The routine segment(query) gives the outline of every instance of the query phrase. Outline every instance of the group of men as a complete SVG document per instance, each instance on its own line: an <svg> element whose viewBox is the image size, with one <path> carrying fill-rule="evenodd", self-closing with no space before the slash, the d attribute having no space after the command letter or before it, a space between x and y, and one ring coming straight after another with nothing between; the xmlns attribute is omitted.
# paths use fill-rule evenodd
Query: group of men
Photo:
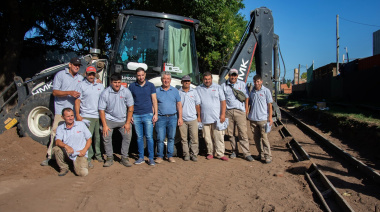
<svg viewBox="0 0 380 212"><path fill-rule="evenodd" d="M129 160L129 150L132 134L132 124L136 132L139 158L133 162L137 165L147 162L151 166L164 161L165 151L168 162L174 163L174 142L177 126L181 137L184 161L198 161L199 145L198 130L202 129L207 149L206 159L210 160L215 157L227 162L229 158L225 155L224 132L226 131L230 141L232 150L231 159L238 157L238 151L235 128L237 128L239 140L245 159L249 161L254 161L249 149L246 123L249 119L254 134L254 138L259 155L256 159L269 163L272 159L269 142L265 128L267 124L272 125L272 99L270 91L262 85L262 79L258 74L254 78L254 89L249 93L244 82L237 80L238 74L237 69L230 69L228 81L220 86L212 82L212 75L209 71L203 74L203 83L195 89L190 86L191 78L187 75L182 78L182 86L179 90L171 85L171 72L161 72L162 85L157 88L150 82L146 80L146 70L142 68L136 68L136 82L130 84L128 88L123 87L120 74L113 74L110 78L111 85L105 89L100 79L96 79L96 68L92 66L86 67L85 78L78 73L81 63L80 58L71 58L68 68L57 73L53 83L53 94L55 98L55 114L50 143L47 154L47 158L40 165L47 166L54 153L60 171L59 176L67 175L69 168L68 162L73 161L75 173L80 176L87 176L89 167L93 169L92 158L104 163L103 167L110 167L114 162L112 139L113 130L117 129L121 135L121 164L127 167L133 166ZM157 136L157 156L154 161L154 149L153 132L154 128ZM100 149L101 140L102 135L106 158L105 162ZM144 135L148 152L148 161L144 160ZM236 96L237 91L241 93L242 99ZM167 148L164 152L165 138Z"/></svg>

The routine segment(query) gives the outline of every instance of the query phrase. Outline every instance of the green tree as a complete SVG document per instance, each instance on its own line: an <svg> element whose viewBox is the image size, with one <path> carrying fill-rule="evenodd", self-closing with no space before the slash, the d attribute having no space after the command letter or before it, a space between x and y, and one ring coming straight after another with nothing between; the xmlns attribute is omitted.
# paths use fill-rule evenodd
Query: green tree
<svg viewBox="0 0 380 212"><path fill-rule="evenodd" d="M115 24L118 13L124 9L135 9L169 13L194 18L202 21L196 34L197 50L199 58L199 66L201 72L212 70L214 74L219 72L219 68L226 63L235 46L243 33L246 23L243 16L237 12L244 7L242 0L194 0L190 1L178 0L163 0L159 1L139 0L128 1L118 0L104 0L82 1L46 0L6 0L0 10L0 21L3 31L0 42L1 57L0 84L0 91L11 81L17 71L20 54L25 44L39 44L54 49L74 50L81 54L88 53L93 41L94 17L99 17L99 49L107 50L115 39ZM27 32L34 31L34 36L24 39ZM108 54L103 51L103 55Z"/></svg>
<svg viewBox="0 0 380 212"><path fill-rule="evenodd" d="M114 21L117 14L121 9L129 8L131 4L125 3L121 0L110 0L76 1L76 2L61 0L6 0L0 10L0 23L4 33L0 33L0 67L0 91L10 82L17 71L18 67L19 58L25 44L39 44L56 49L76 50L78 53L85 52L87 53L92 43L92 39L94 26L94 16L100 16L100 29L99 39L106 42L99 42L99 47L102 49L110 44L114 36ZM36 35L31 38L25 38L26 33L32 30Z"/></svg>
<svg viewBox="0 0 380 212"><path fill-rule="evenodd" d="M25 33L35 26L42 22L48 16L43 12L48 9L48 1L42 0L37 3L36 1L18 0L6 0L0 8L0 23L2 31L0 34L0 65L1 69L0 74L0 91L12 80L15 72L20 54L23 47L23 44Z"/></svg>
<svg viewBox="0 0 380 212"><path fill-rule="evenodd" d="M305 72L301 74L301 79L307 79L307 72Z"/></svg>
<svg viewBox="0 0 380 212"><path fill-rule="evenodd" d="M198 57L200 72L211 71L215 74L219 74L219 69L229 61L227 61L235 46L241 38L247 23L239 12L240 9L244 8L244 5L241 0L194 0L190 1L176 0L172 0L150 1L147 0L143 1L136 1L133 7L137 9L169 13L194 18L200 20L200 24L198 32L196 34L196 38Z"/></svg>
<svg viewBox="0 0 380 212"><path fill-rule="evenodd" d="M286 83L288 88L290 88L291 84L291 80L289 79L287 79Z"/></svg>

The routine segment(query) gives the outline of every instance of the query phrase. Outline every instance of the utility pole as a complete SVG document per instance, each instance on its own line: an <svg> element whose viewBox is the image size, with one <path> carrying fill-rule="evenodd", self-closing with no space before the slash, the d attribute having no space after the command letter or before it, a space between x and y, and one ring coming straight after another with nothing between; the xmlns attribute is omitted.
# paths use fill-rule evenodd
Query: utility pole
<svg viewBox="0 0 380 212"><path fill-rule="evenodd" d="M300 70L301 66L299 63L298 72L298 84L300 84L301 74L301 68Z"/></svg>
<svg viewBox="0 0 380 212"><path fill-rule="evenodd" d="M338 76L339 72L339 38L340 40L339 35L339 15L337 15L336 18L336 49L337 47L336 52L336 73Z"/></svg>

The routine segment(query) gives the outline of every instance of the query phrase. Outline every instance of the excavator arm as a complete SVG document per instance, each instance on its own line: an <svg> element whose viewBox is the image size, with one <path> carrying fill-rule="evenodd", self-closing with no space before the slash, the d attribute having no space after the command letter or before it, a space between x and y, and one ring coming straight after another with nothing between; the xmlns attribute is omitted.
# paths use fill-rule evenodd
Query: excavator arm
<svg viewBox="0 0 380 212"><path fill-rule="evenodd" d="M261 76L265 87L271 90L272 94L275 86L276 87L279 80L278 73L278 35L274 34L274 28L272 12L270 9L263 7L262 8L258 8L251 12L250 20L240 41L235 48L226 66L222 67L221 74L219 80L219 84L224 83L228 78L228 71L231 69L237 69L239 73L238 79L242 81L247 82L248 77L254 57L255 58L256 68L256 74L262 75ZM275 91L275 101L273 104L273 113L275 118L282 119L277 104L277 91ZM275 68L273 72L272 66L273 60ZM277 84L273 87L273 80Z"/></svg>

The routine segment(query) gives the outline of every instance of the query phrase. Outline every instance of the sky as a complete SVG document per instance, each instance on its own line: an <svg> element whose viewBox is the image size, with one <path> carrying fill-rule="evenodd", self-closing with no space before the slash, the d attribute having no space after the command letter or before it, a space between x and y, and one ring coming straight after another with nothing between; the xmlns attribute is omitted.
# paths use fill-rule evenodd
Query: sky
<svg viewBox="0 0 380 212"><path fill-rule="evenodd" d="M380 30L380 0L365 0L361 1L347 0L316 0L312 1L308 0L244 0L245 8L239 12L248 20L250 16L250 11L260 7L266 7L271 10L274 20L274 31L280 38L280 47L285 64L286 70L285 79L294 79L294 69L301 65L301 74L306 71L306 66L310 67L314 60L314 69L330 63L336 63L336 16L339 15L339 34L340 38L339 43L339 59L342 63L343 56L346 52L345 47L347 48L350 61L354 59L368 57L373 55L373 32ZM284 75L284 68L281 61L281 66L281 80ZM374 25L377 27L371 26L367 25Z"/></svg>

